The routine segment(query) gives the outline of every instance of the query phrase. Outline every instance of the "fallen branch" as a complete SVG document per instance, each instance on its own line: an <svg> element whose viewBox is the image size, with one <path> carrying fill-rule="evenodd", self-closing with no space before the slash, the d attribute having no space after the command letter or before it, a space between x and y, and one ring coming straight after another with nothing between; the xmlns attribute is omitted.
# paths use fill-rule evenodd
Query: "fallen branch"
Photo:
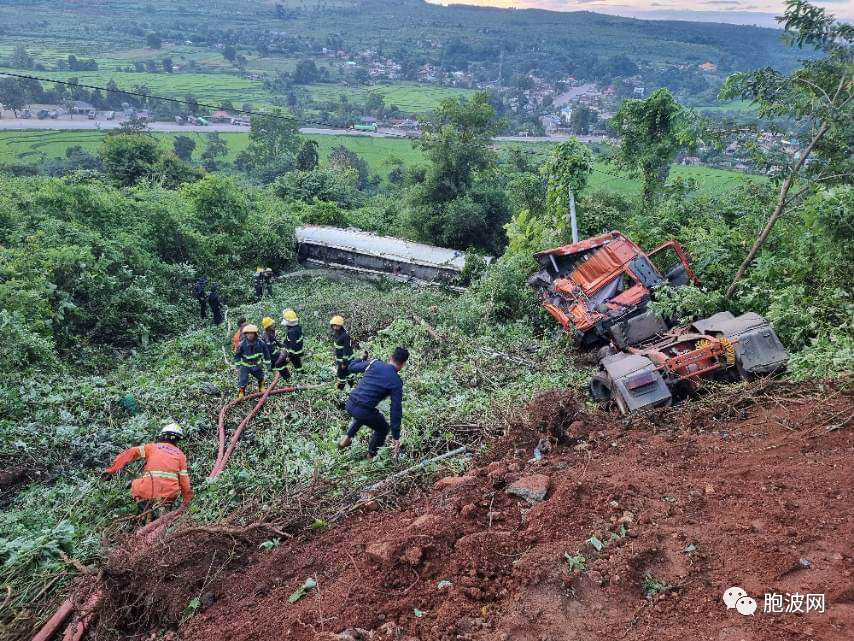
<svg viewBox="0 0 854 641"><path fill-rule="evenodd" d="M270 523L254 523L244 527L210 526L197 526L183 529L174 533L172 538L191 534L204 533L219 535L240 536L252 531L260 529L266 529L280 536L293 539L293 535L282 530L278 527Z"/></svg>
<svg viewBox="0 0 854 641"><path fill-rule="evenodd" d="M394 474L376 483L365 490L367 492L372 492L381 487L385 484L396 480L438 461L456 456L467 451L467 447L463 446L453 450L420 462L419 463Z"/></svg>

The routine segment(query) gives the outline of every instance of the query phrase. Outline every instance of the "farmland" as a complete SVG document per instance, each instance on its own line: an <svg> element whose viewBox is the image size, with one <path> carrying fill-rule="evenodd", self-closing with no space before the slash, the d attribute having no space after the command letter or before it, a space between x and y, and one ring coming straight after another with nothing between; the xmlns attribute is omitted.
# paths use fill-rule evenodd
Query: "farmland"
<svg viewBox="0 0 854 641"><path fill-rule="evenodd" d="M28 131L0 131L0 163L22 162L27 163L39 162L62 157L68 147L77 145L92 153L96 152L105 134L97 131ZM425 162L422 153L414 148L411 140L339 135L308 136L317 141L321 161L325 160L334 147L343 145L366 160L371 172L385 176L397 159L406 167ZM717 195L735 187L745 180L763 180L738 172L711 168L675 165L671 172L672 178L682 177L695 180L701 193ZM594 166L590 179L590 188L597 190L604 190L636 196L640 191L640 183L636 180L618 175L612 167L600 160ZM248 144L248 134L221 134L228 144L229 151L226 161L232 161ZM197 155L204 147L207 134L188 132L184 134L176 133L154 133L164 147L171 147L175 136L186 135L196 141ZM529 150L535 157L545 157L552 143L498 143L498 150L521 146Z"/></svg>

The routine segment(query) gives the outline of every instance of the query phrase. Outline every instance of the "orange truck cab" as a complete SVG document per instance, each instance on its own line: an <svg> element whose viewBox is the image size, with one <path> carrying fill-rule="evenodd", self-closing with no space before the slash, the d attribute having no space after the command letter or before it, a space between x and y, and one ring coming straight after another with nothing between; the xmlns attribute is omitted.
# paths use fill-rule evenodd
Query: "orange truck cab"
<svg viewBox="0 0 854 641"><path fill-rule="evenodd" d="M614 231L579 242L543 251L533 255L542 269L529 278L528 284L535 289L543 306L583 347L612 342L621 349L667 330L666 324L646 308L652 297L652 288L663 283L681 287L691 281L699 284L682 246L674 240L668 241L647 254L621 232ZM670 249L675 257L667 255Z"/></svg>

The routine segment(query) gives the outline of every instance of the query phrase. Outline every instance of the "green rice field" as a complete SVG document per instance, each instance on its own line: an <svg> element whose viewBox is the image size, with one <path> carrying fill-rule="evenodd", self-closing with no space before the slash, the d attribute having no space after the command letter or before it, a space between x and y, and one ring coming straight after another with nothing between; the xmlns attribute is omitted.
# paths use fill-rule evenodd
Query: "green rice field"
<svg viewBox="0 0 854 641"><path fill-rule="evenodd" d="M20 131L0 131L0 163L38 163L63 156L68 147L78 145L90 152L96 152L105 134L98 131L57 131L24 130ZM321 158L324 161L335 146L344 145L367 161L371 172L385 177L397 159L407 167L423 161L423 154L412 145L412 141L404 139L338 135L315 135L309 137L317 141ZM744 180L763 180L762 178L732 171L703 167L675 165L670 173L672 177L689 177L697 181L701 193L716 194L732 189ZM604 162L597 161L590 179L588 188L605 190L634 195L641 191L638 180L618 176L613 168ZM207 134L196 132L154 133L164 146L171 147L176 136L185 135L194 139L197 144L194 156L199 157L204 148ZM248 133L225 133L220 135L229 143L229 162L248 145ZM535 155L545 154L552 143L498 143L499 149L520 145L531 146Z"/></svg>

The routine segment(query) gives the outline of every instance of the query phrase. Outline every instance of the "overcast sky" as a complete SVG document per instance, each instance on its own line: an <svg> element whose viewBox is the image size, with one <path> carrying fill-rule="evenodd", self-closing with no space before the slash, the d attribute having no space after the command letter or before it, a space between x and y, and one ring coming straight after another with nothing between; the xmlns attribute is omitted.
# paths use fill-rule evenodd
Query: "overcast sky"
<svg viewBox="0 0 854 641"><path fill-rule="evenodd" d="M439 4L469 4L510 8L536 8L563 11L591 11L639 18L695 20L776 26L773 16L782 14L785 4L779 0L573 0L427 0ZM827 8L829 12L846 21L854 20L854 0L817 0L815 4Z"/></svg>

